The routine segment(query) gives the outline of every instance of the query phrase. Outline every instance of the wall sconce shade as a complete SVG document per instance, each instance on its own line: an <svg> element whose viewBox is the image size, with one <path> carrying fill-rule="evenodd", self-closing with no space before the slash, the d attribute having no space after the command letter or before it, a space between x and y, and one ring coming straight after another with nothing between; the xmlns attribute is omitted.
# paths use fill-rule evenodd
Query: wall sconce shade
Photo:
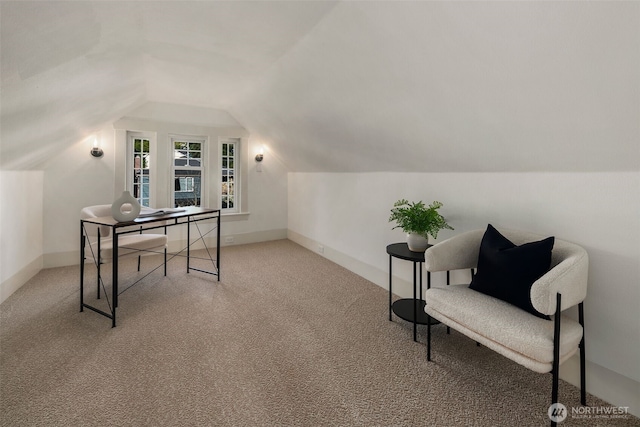
<svg viewBox="0 0 640 427"><path fill-rule="evenodd" d="M264 157L264 147L260 147L258 154L256 154L255 158L256 162L262 162Z"/></svg>
<svg viewBox="0 0 640 427"><path fill-rule="evenodd" d="M102 149L99 147L97 138L95 138L94 141L93 146L90 152L92 156L98 158L102 157L104 153Z"/></svg>

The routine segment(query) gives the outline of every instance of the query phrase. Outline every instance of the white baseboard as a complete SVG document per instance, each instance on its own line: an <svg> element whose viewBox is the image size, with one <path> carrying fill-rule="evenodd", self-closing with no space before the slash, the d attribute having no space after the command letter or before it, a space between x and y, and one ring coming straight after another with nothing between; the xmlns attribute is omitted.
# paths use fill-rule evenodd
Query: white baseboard
<svg viewBox="0 0 640 427"><path fill-rule="evenodd" d="M586 360L586 388L589 393L602 399L618 407L627 407L629 413L640 417L640 383L632 379L610 370L602 366ZM560 378L580 388L580 365L579 354L576 354L561 365L560 370ZM590 402L587 398L587 406L593 406L593 402ZM586 349L590 344L586 341ZM562 395L559 398L562 404Z"/></svg>
<svg viewBox="0 0 640 427"><path fill-rule="evenodd" d="M636 416L640 416L640 383L587 360L586 367L586 386L588 393L598 397L618 407L628 407L628 412ZM350 256L326 246L324 243L316 241L289 229L288 234L289 239L376 284L384 289L388 289L389 273L376 266L369 265ZM580 386L579 355L575 355L560 366L560 378L578 387ZM401 278L393 276L393 293L404 298L413 296L413 287L412 283ZM318 251L322 246L322 254ZM562 395L559 400L562 404ZM587 401L588 407L591 403ZM388 264L383 267L388 268Z"/></svg>
<svg viewBox="0 0 640 427"><path fill-rule="evenodd" d="M266 241L285 239L287 238L287 229L277 229L275 230L268 230L244 233L235 233L232 235L221 235L221 247L233 245L256 243ZM80 253L78 249L74 251L44 254L43 260L44 260L42 268L50 268L76 265L79 263ZM186 248L186 240L174 240L169 242L168 252L176 252ZM206 237L206 243L209 248L215 247L215 237ZM196 250L203 247L201 243L195 243L192 249ZM227 242L226 237L233 237L233 242Z"/></svg>
<svg viewBox="0 0 640 427"><path fill-rule="evenodd" d="M43 267L43 257L39 256L11 277L3 281L0 285L0 303L2 303L25 283L38 273Z"/></svg>
<svg viewBox="0 0 640 427"><path fill-rule="evenodd" d="M386 290L389 290L389 275L388 270L367 264L321 243L308 238L296 232L288 230L288 239L318 254L372 282ZM408 298L413 297L413 283L403 278L393 275L392 280L392 293L402 298ZM319 247L322 247L322 253L319 252ZM388 269L388 263L384 266Z"/></svg>

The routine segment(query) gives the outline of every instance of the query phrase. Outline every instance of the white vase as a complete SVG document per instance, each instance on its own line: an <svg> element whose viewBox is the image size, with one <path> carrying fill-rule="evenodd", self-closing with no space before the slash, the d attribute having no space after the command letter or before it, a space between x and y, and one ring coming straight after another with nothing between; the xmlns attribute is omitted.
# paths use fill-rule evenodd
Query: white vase
<svg viewBox="0 0 640 427"><path fill-rule="evenodd" d="M122 195L114 201L111 207L112 217L119 222L133 221L140 214L141 207L138 201L131 195L129 191L123 191Z"/></svg>
<svg viewBox="0 0 640 427"><path fill-rule="evenodd" d="M428 239L421 235L413 233L409 233L407 236L407 243L410 250L414 252L423 252L427 249L428 245Z"/></svg>

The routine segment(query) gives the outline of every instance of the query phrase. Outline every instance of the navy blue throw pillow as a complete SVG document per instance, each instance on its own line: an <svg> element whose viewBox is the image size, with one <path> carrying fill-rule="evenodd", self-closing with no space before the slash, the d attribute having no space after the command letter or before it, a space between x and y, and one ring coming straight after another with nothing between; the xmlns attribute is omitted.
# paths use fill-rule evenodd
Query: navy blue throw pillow
<svg viewBox="0 0 640 427"><path fill-rule="evenodd" d="M540 241L532 242L517 246L497 231L493 226L489 224L481 242L477 270L469 287L477 291L510 303L539 317L549 320L550 317L539 312L533 307L530 297L530 291L532 284L549 270L551 263L551 255L554 243L554 237L549 237Z"/></svg>

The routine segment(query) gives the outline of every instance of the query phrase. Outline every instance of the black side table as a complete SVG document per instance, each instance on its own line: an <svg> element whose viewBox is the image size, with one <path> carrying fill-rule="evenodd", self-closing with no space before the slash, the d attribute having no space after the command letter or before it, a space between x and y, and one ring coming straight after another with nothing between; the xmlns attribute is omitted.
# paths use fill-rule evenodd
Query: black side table
<svg viewBox="0 0 640 427"><path fill-rule="evenodd" d="M424 310L426 304L425 301L417 296L417 269L419 269L419 285L420 297L422 294L422 269L425 258L424 252L414 252L409 250L407 243L395 243L387 246L386 250L389 255L389 320L392 321L392 312L402 319L413 323L413 335L414 341L417 341L417 324L427 325L427 316ZM413 262L413 287L414 289L413 298L399 299L392 303L392 261L393 257ZM430 272L427 272L427 289L430 289Z"/></svg>

